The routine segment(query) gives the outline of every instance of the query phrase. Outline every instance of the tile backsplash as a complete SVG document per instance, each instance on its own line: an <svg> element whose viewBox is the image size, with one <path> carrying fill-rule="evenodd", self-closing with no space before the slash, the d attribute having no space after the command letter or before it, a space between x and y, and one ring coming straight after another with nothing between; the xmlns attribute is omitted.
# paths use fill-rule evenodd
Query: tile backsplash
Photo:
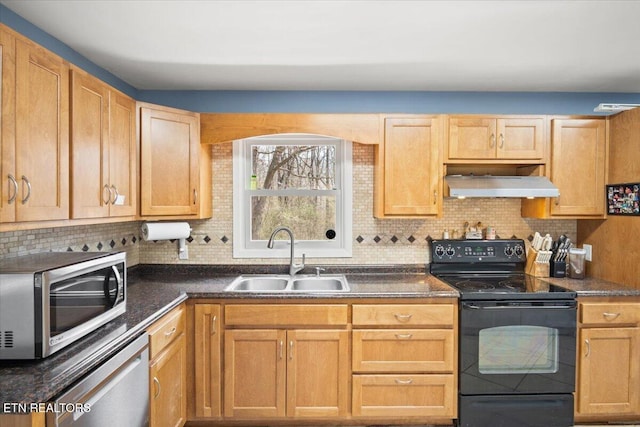
<svg viewBox="0 0 640 427"><path fill-rule="evenodd" d="M462 231L464 222L474 223L478 222L495 227L498 236L526 238L536 230L556 237L564 232L575 242L577 226L576 220L539 220L520 218L520 199L444 199L444 217L437 219L377 219L373 217L373 193L374 147L369 145L354 144L353 151L353 256L349 258L308 259L308 264L423 264L429 260L428 238L441 238L444 229ZM189 263L194 264L260 264L287 263L289 259L233 259L232 252L233 211L232 206L232 143L212 145L213 195L213 219L190 221L192 232L188 240L189 260L178 260L176 242L167 241L149 242L140 240L140 222L54 228L0 233L0 257L10 257L33 252L75 250L104 251L114 249L127 250L129 266L140 263L157 264Z"/></svg>

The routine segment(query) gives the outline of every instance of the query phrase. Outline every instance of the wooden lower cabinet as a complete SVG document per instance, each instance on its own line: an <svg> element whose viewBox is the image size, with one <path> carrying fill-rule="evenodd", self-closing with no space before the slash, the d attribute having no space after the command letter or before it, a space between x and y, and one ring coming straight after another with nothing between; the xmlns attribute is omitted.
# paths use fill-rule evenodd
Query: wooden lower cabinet
<svg viewBox="0 0 640 427"><path fill-rule="evenodd" d="M222 414L221 383L221 340L220 336L221 308L220 304L194 304L194 388L195 393L194 398L195 414L196 418L219 418Z"/></svg>
<svg viewBox="0 0 640 427"><path fill-rule="evenodd" d="M420 374L412 375L407 374L403 375L353 375L353 417L378 417L389 418L396 417L400 418L413 417L434 417L451 418L455 417L456 388L453 374L447 375L430 375Z"/></svg>
<svg viewBox="0 0 640 427"><path fill-rule="evenodd" d="M149 421L150 427L181 427L186 423L187 417L186 411L187 395L187 354L185 326L185 305L180 305L167 314L148 329L150 361L149 370L150 417Z"/></svg>
<svg viewBox="0 0 640 427"><path fill-rule="evenodd" d="M150 421L150 427L178 427L184 425L186 421L186 344L185 335L182 334L156 358L151 361L150 368L150 398L151 402Z"/></svg>
<svg viewBox="0 0 640 427"><path fill-rule="evenodd" d="M613 420L640 419L640 328L637 321L640 316L640 303L628 304L615 302L605 303L595 303L581 302L580 307L580 325L578 339L578 369L576 393L576 420L604 422ZM635 310L631 311L631 305L635 305Z"/></svg>
<svg viewBox="0 0 640 427"><path fill-rule="evenodd" d="M225 355L224 416L240 419L253 419L289 417L304 418L329 418L346 416L348 412L349 360L348 331L340 330L227 330L225 334Z"/></svg>

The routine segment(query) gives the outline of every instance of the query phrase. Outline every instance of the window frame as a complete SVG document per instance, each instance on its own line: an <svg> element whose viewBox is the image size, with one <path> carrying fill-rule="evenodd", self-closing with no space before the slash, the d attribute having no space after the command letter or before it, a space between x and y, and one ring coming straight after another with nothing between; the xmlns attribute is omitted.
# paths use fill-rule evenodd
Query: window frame
<svg viewBox="0 0 640 427"><path fill-rule="evenodd" d="M267 240L251 240L251 197L283 195L300 196L336 195L336 238L332 240L295 240L295 257L301 257L303 253L308 257L327 258L347 258L352 256L352 194L353 190L352 177L352 142L338 138L320 135L319 134L279 134L242 139L233 141L233 258L290 258L290 240L276 240L273 250L266 247ZM310 190L290 189L278 190L250 189L250 179L252 172L251 146L256 144L265 145L335 145L336 151L335 190Z"/></svg>

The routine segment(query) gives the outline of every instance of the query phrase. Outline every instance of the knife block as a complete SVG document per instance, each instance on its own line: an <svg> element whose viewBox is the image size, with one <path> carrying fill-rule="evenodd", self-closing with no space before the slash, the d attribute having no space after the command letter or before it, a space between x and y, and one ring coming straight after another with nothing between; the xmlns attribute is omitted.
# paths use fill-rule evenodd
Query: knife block
<svg viewBox="0 0 640 427"><path fill-rule="evenodd" d="M560 278L566 277L566 275L567 267L566 262L555 262L552 260L550 264L550 267L551 277Z"/></svg>
<svg viewBox="0 0 640 427"><path fill-rule="evenodd" d="M527 261L525 267L525 273L532 276L537 277L550 277L550 267L549 262L536 262L536 258L538 257L538 251L530 247L527 257Z"/></svg>

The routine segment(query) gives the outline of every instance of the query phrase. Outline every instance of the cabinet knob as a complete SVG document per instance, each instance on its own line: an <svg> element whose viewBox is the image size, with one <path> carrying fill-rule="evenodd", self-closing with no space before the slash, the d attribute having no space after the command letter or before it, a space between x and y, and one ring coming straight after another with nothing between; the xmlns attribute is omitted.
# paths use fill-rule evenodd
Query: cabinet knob
<svg viewBox="0 0 640 427"><path fill-rule="evenodd" d="M499 148L501 148L501 150L504 146L504 136L501 132L500 137L500 143Z"/></svg>
<svg viewBox="0 0 640 427"><path fill-rule="evenodd" d="M194 188L193 191L193 204L196 205L197 203L198 194L197 189Z"/></svg>
<svg viewBox="0 0 640 427"><path fill-rule="evenodd" d="M607 320L613 320L619 317L621 313L617 313L603 312L603 317Z"/></svg>
<svg viewBox="0 0 640 427"><path fill-rule="evenodd" d="M212 315L211 326L211 335L213 335L217 333L217 326L216 328L217 317L215 314L213 317Z"/></svg>
<svg viewBox="0 0 640 427"><path fill-rule="evenodd" d="M413 380L411 379L403 380L399 379L395 379L395 381L397 384L404 385L412 384Z"/></svg>
<svg viewBox="0 0 640 427"><path fill-rule="evenodd" d="M590 343L589 339L585 339L585 344L586 350L585 357L589 357L590 353Z"/></svg>
<svg viewBox="0 0 640 427"><path fill-rule="evenodd" d="M495 139L495 134L492 133L490 137L490 148L494 148L495 147L495 143L496 137Z"/></svg>

